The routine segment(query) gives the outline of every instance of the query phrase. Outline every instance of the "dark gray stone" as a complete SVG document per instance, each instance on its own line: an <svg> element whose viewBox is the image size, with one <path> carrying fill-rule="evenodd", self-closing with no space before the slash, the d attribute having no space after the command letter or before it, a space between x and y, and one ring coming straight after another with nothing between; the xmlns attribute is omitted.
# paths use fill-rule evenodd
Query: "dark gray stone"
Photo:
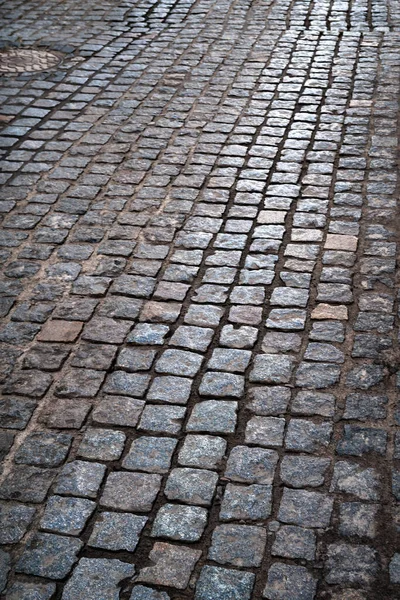
<svg viewBox="0 0 400 600"><path fill-rule="evenodd" d="M315 596L317 584L317 580L312 575L304 566L290 565L282 563L274 563L270 568L268 574L268 578L266 586L264 590L263 597L269 600L313 600Z"/></svg>
<svg viewBox="0 0 400 600"><path fill-rule="evenodd" d="M339 533L343 536L356 536L373 538L376 534L376 517L380 506L376 504L367 504L359 502L344 502L340 504L340 513L339 518L340 522L339 527Z"/></svg>
<svg viewBox="0 0 400 600"><path fill-rule="evenodd" d="M50 467L58 466L65 460L72 442L72 436L68 434L57 434L37 431L30 434L22 443L19 447L15 455L15 462L21 464L27 464L39 466Z"/></svg>
<svg viewBox="0 0 400 600"><path fill-rule="evenodd" d="M62 600L75 600L78 598L84 598L87 600L98 600L102 597L108 600L118 600L120 591L119 585L122 580L133 576L135 572L135 566L115 559L95 558L87 558L83 557L80 560L71 577L65 587L62 596Z"/></svg>
<svg viewBox="0 0 400 600"><path fill-rule="evenodd" d="M59 475L55 484L54 491L57 494L61 494L86 497L91 498L96 498L100 486L104 477L106 469L104 465L97 463L76 460L65 465Z"/></svg>
<svg viewBox="0 0 400 600"><path fill-rule="evenodd" d="M200 540L206 526L208 514L206 509L195 506L187 506L172 504L166 504L159 509L153 524L152 533L152 537L161 537L180 541L195 542Z"/></svg>
<svg viewBox="0 0 400 600"><path fill-rule="evenodd" d="M100 429L90 428L86 430L81 443L78 449L78 455L88 459L107 461L118 460L122 453L126 438L125 434L119 431L107 429Z"/></svg>
<svg viewBox="0 0 400 600"><path fill-rule="evenodd" d="M31 417L33 412L37 405L36 401L32 399L16 397L4 397L0 402L0 426L2 427L21 430L25 428Z"/></svg>
<svg viewBox="0 0 400 600"><path fill-rule="evenodd" d="M111 472L108 476L106 482L100 501L100 505L108 508L112 508L125 511L131 511L146 512L150 511L161 486L161 475L155 474L118 472Z"/></svg>
<svg viewBox="0 0 400 600"><path fill-rule="evenodd" d="M252 573L209 566L204 566L201 571L196 587L195 600L211 600L215 598L219 600L250 600L256 576Z"/></svg>
<svg viewBox="0 0 400 600"><path fill-rule="evenodd" d="M169 470L173 453L178 441L172 438L156 437L147 437L143 436L134 440L128 453L125 457L122 464L125 469L137 471L143 471L151 473L165 473Z"/></svg>
<svg viewBox="0 0 400 600"><path fill-rule="evenodd" d="M272 487L268 485L249 485L243 486L227 484L221 507L220 516L221 521L240 520L259 521L267 518L271 515L272 492Z"/></svg>
<svg viewBox="0 0 400 600"><path fill-rule="evenodd" d="M69 535L79 535L82 531L96 507L95 502L82 498L55 496L51 496L47 503L43 517L40 524L42 529L49 530L53 532L62 533Z"/></svg>
<svg viewBox="0 0 400 600"><path fill-rule="evenodd" d="M7 600L50 600L53 596L56 590L56 585L52 583L44 584L36 583L16 582L7 590Z"/></svg>
<svg viewBox="0 0 400 600"><path fill-rule="evenodd" d="M140 534L147 521L147 517L128 514L126 513L101 512L98 516L87 544L92 547L104 549L112 551L125 550L133 553L138 543Z"/></svg>
<svg viewBox="0 0 400 600"><path fill-rule="evenodd" d="M225 477L233 481L245 483L271 484L274 476L275 470L278 460L278 454L272 450L260 448L252 448L245 446L235 446L232 450L229 456L225 472Z"/></svg>
<svg viewBox="0 0 400 600"><path fill-rule="evenodd" d="M358 464L345 461L339 461L335 464L330 490L332 492L340 492L354 495L363 500L376 500L379 498L380 484L380 479L376 470L372 468L364 468Z"/></svg>
<svg viewBox="0 0 400 600"><path fill-rule="evenodd" d="M266 416L277 416L285 413L290 399L291 393L290 389L282 386L266 386L264 387L252 387L248 392L248 399L247 408L257 415Z"/></svg>
<svg viewBox="0 0 400 600"><path fill-rule="evenodd" d="M212 500L218 479L218 475L212 471L189 468L176 468L171 471L166 484L164 492L166 496L169 500L177 500L189 504L207 506L211 505Z"/></svg>
<svg viewBox="0 0 400 600"><path fill-rule="evenodd" d="M178 460L179 464L184 466L211 469L217 469L224 456L227 445L227 441L220 437L207 435L187 435L181 448L179 453Z"/></svg>
<svg viewBox="0 0 400 600"><path fill-rule="evenodd" d="M83 545L81 541L73 538L45 533L37 533L28 543L23 553L16 566L16 571L32 575L54 579L63 579L71 570L74 564L77 560L77 555Z"/></svg>
<svg viewBox="0 0 400 600"><path fill-rule="evenodd" d="M325 474L330 464L330 458L324 458L290 455L286 455L283 459L280 470L281 478L284 483L296 488L309 487L317 487L323 485L325 478Z"/></svg>
<svg viewBox="0 0 400 600"><path fill-rule="evenodd" d="M328 527L330 522L333 506L333 497L329 497L327 494L284 488L278 518L281 522L312 528Z"/></svg>
<svg viewBox="0 0 400 600"><path fill-rule="evenodd" d="M193 408L185 430L193 432L196 431L210 433L233 433L236 426L238 403L233 401L213 400L198 402Z"/></svg>
<svg viewBox="0 0 400 600"><path fill-rule="evenodd" d="M363 586L367 586L371 584L377 572L378 567L377 563L376 552L371 548L365 545L356 546L342 543L328 545L326 566L327 570L326 580L330 584L341 584L345 583L356 584Z"/></svg>
<svg viewBox="0 0 400 600"><path fill-rule="evenodd" d="M22 539L34 517L36 511L35 508L27 506L23 504L9 503L2 503L0 505L0 544L12 544L16 543Z"/></svg>
<svg viewBox="0 0 400 600"><path fill-rule="evenodd" d="M56 470L52 469L43 469L35 467L23 465L15 465L11 471L6 477L0 486L0 498L8 500L16 500L24 502L40 503L44 500L51 484L56 475Z"/></svg>
<svg viewBox="0 0 400 600"><path fill-rule="evenodd" d="M285 525L280 528L276 534L275 540L272 547L271 553L276 556L297 559L314 560L316 548L316 536L314 532L310 530L290 525Z"/></svg>

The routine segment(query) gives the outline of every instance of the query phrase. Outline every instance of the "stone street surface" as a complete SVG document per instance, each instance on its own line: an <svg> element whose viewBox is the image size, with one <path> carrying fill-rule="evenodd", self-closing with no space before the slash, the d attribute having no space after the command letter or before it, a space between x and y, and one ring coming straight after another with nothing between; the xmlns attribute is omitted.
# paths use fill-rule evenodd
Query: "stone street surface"
<svg viewBox="0 0 400 600"><path fill-rule="evenodd" d="M0 592L5 600L394 600L400 598L400 388L396 243L399 238L398 126L400 90L400 2L390 0L3 0L0 60L1 229L0 327L0 450L3 460L0 484Z"/></svg>

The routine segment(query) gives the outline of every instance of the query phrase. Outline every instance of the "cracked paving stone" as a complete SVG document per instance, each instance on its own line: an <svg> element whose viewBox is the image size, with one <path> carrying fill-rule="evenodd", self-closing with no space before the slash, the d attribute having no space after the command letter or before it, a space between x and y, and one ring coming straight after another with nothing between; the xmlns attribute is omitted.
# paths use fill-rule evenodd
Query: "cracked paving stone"
<svg viewBox="0 0 400 600"><path fill-rule="evenodd" d="M241 567L257 567L261 564L266 542L267 534L264 528L246 525L226 525L218 525L213 532L211 544L208 555L209 559L222 564L226 564Z"/></svg>
<svg viewBox="0 0 400 600"><path fill-rule="evenodd" d="M173 453L178 441L172 438L152 437L147 437L143 436L138 438L133 441L128 453L125 457L122 464L125 469L137 471L143 471L151 473L167 473L170 467Z"/></svg>
<svg viewBox="0 0 400 600"><path fill-rule="evenodd" d="M106 482L100 501L100 505L108 508L112 508L125 511L131 511L146 512L150 511L161 486L161 476L157 474L117 472L111 472L108 476Z"/></svg>
<svg viewBox="0 0 400 600"><path fill-rule="evenodd" d="M27 506L23 504L11 503L2 503L0 505L0 544L14 544L20 541L25 534L34 517L36 512L35 508Z"/></svg>
<svg viewBox="0 0 400 600"><path fill-rule="evenodd" d="M179 589L186 589L193 570L201 555L201 551L184 546L177 546L170 544L160 542L156 542L153 547L149 555L149 559L153 562L153 566L143 567L135 581L157 585L162 585Z"/></svg>
<svg viewBox="0 0 400 600"><path fill-rule="evenodd" d="M302 566L293 565L289 565L282 563L274 563L270 568L268 572L268 578L266 586L263 593L263 597L269 600L305 600L313 600L316 592L317 582L308 569Z"/></svg>
<svg viewBox="0 0 400 600"><path fill-rule="evenodd" d="M201 538L207 523L208 517L208 513L206 509L195 506L187 506L171 504L166 504L159 509L154 521L151 535L154 537L160 537L179 541L196 542Z"/></svg>
<svg viewBox="0 0 400 600"><path fill-rule="evenodd" d="M245 483L271 484L273 479L278 459L278 455L275 451L261 448L255 448L244 446L237 446L232 449L227 462L225 473L225 477L233 481Z"/></svg>
<svg viewBox="0 0 400 600"><path fill-rule="evenodd" d="M63 579L71 570L74 564L77 560L77 555L83 545L81 541L74 538L45 533L37 533L28 543L16 565L16 571L22 573L53 579Z"/></svg>
<svg viewBox="0 0 400 600"><path fill-rule="evenodd" d="M71 577L65 586L62 596L62 600L72 600L83 597L87 600L97 600L102 597L112 600L118 600L120 589L119 585L122 580L132 577L135 573L135 566L115 559L97 558L88 558L82 557L75 568Z"/></svg>
<svg viewBox="0 0 400 600"><path fill-rule="evenodd" d="M56 496L51 496L47 502L44 514L40 523L41 529L49 530L58 533L76 536L80 534L84 528L88 520L96 508L95 502L86 499L80 498Z"/></svg>
<svg viewBox="0 0 400 600"><path fill-rule="evenodd" d="M195 600L209 600L212 598L218 598L218 600L250 600L256 576L252 573L237 570L215 567L206 565L202 569L196 587Z"/></svg>
<svg viewBox="0 0 400 600"><path fill-rule="evenodd" d="M134 551L139 541L140 534L148 519L145 517L124 513L106 512L101 512L97 518L92 532L88 542L89 546L113 551L126 550L130 552Z"/></svg>
<svg viewBox="0 0 400 600"><path fill-rule="evenodd" d="M211 505L212 500L218 479L218 475L214 472L206 470L190 468L176 468L171 471L166 484L164 492L166 496L169 500L177 500L189 504L205 506Z"/></svg>

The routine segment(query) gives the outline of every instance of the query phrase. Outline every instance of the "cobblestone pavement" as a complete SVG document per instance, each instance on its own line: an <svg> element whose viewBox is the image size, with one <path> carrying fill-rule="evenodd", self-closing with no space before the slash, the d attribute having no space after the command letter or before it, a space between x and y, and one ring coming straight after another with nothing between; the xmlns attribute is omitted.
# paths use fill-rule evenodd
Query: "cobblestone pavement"
<svg viewBox="0 0 400 600"><path fill-rule="evenodd" d="M22 47L31 67L49 70L1 77L2 171L0 253L3 270L0 282L1 455L4 460L0 484L0 590L6 600L384 600L400 598L400 427L396 247L399 235L397 162L400 55L400 4L395 0L66 0L3 0L3 49ZM52 51L53 62L35 58Z"/></svg>

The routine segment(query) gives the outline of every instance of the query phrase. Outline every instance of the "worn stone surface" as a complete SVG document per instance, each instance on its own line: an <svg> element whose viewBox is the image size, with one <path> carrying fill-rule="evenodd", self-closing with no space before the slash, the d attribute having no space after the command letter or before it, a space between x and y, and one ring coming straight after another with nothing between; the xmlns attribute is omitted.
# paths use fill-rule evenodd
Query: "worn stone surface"
<svg viewBox="0 0 400 600"><path fill-rule="evenodd" d="M118 0L99 2L1 1L2 49L0 56L0 267L0 457L1 591L6 599L129 600L367 600L399 597L400 461L399 290L396 270L398 251L400 12L397 0L314 1L310 0Z"/></svg>
<svg viewBox="0 0 400 600"><path fill-rule="evenodd" d="M138 544L140 534L147 521L148 518L124 513L101 512L97 519L88 542L89 546L113 551L124 550L133 552Z"/></svg>
<svg viewBox="0 0 400 600"><path fill-rule="evenodd" d="M38 533L31 539L18 562L16 566L16 571L24 573L54 579L63 579L71 570L74 564L77 560L77 554L82 546L82 542L79 540L63 536L45 533Z"/></svg>
<svg viewBox="0 0 400 600"><path fill-rule="evenodd" d="M65 587L62 596L63 600L72 600L77 597L84 596L90 600L95 600L102 596L114 600L118 599L120 588L119 586L121 581L134 575L135 569L134 565L116 559L92 558L88 558L82 557L75 568L71 577Z"/></svg>
<svg viewBox="0 0 400 600"><path fill-rule="evenodd" d="M165 543L156 542L153 547L149 556L154 565L149 567L144 567L139 574L137 581L147 583L158 585L162 585L179 589L184 589L187 585L192 572L201 554L202 551L183 546L177 546Z"/></svg>

